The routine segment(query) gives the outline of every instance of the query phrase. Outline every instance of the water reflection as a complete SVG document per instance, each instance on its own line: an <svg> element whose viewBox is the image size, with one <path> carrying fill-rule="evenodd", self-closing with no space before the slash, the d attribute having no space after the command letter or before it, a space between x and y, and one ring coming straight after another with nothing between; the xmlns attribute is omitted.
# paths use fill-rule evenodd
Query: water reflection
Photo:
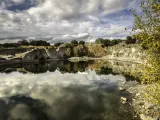
<svg viewBox="0 0 160 120"><path fill-rule="evenodd" d="M11 74L12 79L5 81L10 77L3 75L4 80L1 80L2 85L0 87L1 99L0 106L0 113L1 119L22 120L129 120L133 117L132 114L128 114L125 110L124 106L120 102L120 93L118 90L118 84L125 80L122 76L97 76L94 71L91 71L86 74L73 74L63 75L59 73L55 73L54 75L50 75L53 73L47 73L46 77L41 77L45 74L41 74L35 75L36 74L28 75L24 75L24 76L19 73L18 72L17 77L13 78L14 73ZM50 77L54 78L49 80ZM16 78L22 78L19 80ZM39 78L38 80L35 78ZM57 78L58 80L54 79Z"/></svg>
<svg viewBox="0 0 160 120"><path fill-rule="evenodd" d="M22 64L14 66L9 75L4 72L0 73L0 120L131 120L138 119L133 117L133 112L131 108L128 110L126 105L122 105L120 99L121 96L130 96L129 93L122 94L118 89L120 85L121 87L125 81L126 83L126 79L123 75L118 75L113 69L105 66L97 67L98 69L92 70L94 63L93 61L87 62L82 62L74 63L67 61L52 61L52 62L40 64ZM6 68L3 70L1 71L6 71Z"/></svg>
<svg viewBox="0 0 160 120"><path fill-rule="evenodd" d="M53 72L56 70L62 71L60 72L63 73L71 73L84 72L88 66L88 64L92 64L94 62L92 61L84 62L86 61L77 62L72 62L65 60L67 61L61 61L56 60L52 61L48 63L47 62L43 63L34 63L18 64L9 66L5 66L0 68L0 71L3 72L9 73L13 71L16 71L15 67L16 68L22 68L27 72L35 73L36 74L40 73L44 73L48 71ZM10 71L10 72L7 70L5 70L9 68L7 67L11 68Z"/></svg>

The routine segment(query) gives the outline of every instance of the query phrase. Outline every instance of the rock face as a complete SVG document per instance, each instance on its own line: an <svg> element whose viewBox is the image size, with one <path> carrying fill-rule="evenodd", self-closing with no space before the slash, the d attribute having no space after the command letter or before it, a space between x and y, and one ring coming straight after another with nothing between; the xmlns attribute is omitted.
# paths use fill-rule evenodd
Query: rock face
<svg viewBox="0 0 160 120"><path fill-rule="evenodd" d="M146 62L147 55L145 51L145 50L142 49L142 47L136 44L131 44L129 45L123 44L119 45L112 46L107 48L106 51L107 53L106 58L111 59L116 59L124 61L133 61L141 63Z"/></svg>
<svg viewBox="0 0 160 120"><path fill-rule="evenodd" d="M23 59L24 60L44 60L48 58L49 57L45 49L35 49L25 55Z"/></svg>
<svg viewBox="0 0 160 120"><path fill-rule="evenodd" d="M52 58L53 59L54 58L59 59L63 59L67 58L66 52L67 48L63 47L62 47L58 49L54 48L51 48L47 50L45 49L35 49L29 52L24 56L23 60L44 60L48 58Z"/></svg>
<svg viewBox="0 0 160 120"><path fill-rule="evenodd" d="M66 53L67 49L66 47L61 47L57 49L55 48L51 48L47 50L47 52L50 58L55 58L62 59L67 58L67 57Z"/></svg>
<svg viewBox="0 0 160 120"><path fill-rule="evenodd" d="M51 48L47 50L47 52L50 58L57 58L57 49L55 48Z"/></svg>

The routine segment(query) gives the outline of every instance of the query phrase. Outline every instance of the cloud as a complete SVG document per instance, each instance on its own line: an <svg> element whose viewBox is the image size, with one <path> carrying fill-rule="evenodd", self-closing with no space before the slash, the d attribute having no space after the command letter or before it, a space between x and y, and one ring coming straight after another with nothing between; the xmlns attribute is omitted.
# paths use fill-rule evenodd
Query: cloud
<svg viewBox="0 0 160 120"><path fill-rule="evenodd" d="M13 1L15 3L23 3L25 1L23 0L10 0Z"/></svg>
<svg viewBox="0 0 160 120"><path fill-rule="evenodd" d="M69 41L72 39L80 39L88 41L89 37L91 40L100 36L109 37L109 36L120 37L120 36L124 37L130 33L123 30L126 28L130 28L132 25L133 18L130 12L128 12L131 6L135 7L139 6L134 2L138 0L93 0L61 0L61 2L58 0L25 0L27 1L21 0L1 0L0 3L0 39L8 38L17 37L41 39L49 38L52 43L56 41L62 41L65 39Z"/></svg>

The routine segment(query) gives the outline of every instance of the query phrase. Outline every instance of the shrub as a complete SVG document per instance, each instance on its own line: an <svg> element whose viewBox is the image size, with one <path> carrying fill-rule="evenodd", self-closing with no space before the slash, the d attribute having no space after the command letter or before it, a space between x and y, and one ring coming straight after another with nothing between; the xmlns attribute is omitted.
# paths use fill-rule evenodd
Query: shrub
<svg viewBox="0 0 160 120"><path fill-rule="evenodd" d="M26 40L21 40L17 42L19 43L17 44L22 45L29 45L29 42Z"/></svg>
<svg viewBox="0 0 160 120"><path fill-rule="evenodd" d="M50 43L45 42L47 41L39 40L31 40L30 43L30 45L35 46L50 46Z"/></svg>
<svg viewBox="0 0 160 120"><path fill-rule="evenodd" d="M128 44L135 44L136 43L136 39L131 37L132 36L127 36L125 43Z"/></svg>
<svg viewBox="0 0 160 120"><path fill-rule="evenodd" d="M55 43L54 46L57 47L58 47L64 43L62 42L57 42L59 43Z"/></svg>
<svg viewBox="0 0 160 120"><path fill-rule="evenodd" d="M96 39L95 43L98 44L103 44L103 38L100 38Z"/></svg>
<svg viewBox="0 0 160 120"><path fill-rule="evenodd" d="M78 45L78 41L74 40L72 40L71 43L72 46L77 46Z"/></svg>
<svg viewBox="0 0 160 120"><path fill-rule="evenodd" d="M85 45L85 42L84 41L80 41L79 44L80 45Z"/></svg>
<svg viewBox="0 0 160 120"><path fill-rule="evenodd" d="M84 46L80 45L75 47L74 48L74 56L77 57L87 56L88 54L87 50Z"/></svg>

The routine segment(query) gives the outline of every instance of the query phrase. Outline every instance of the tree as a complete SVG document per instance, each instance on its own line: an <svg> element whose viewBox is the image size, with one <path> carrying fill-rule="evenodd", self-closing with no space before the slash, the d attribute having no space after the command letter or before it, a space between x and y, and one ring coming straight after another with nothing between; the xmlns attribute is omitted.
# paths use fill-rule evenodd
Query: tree
<svg viewBox="0 0 160 120"><path fill-rule="evenodd" d="M42 40L31 40L30 43L30 45L37 46L50 46L50 43L47 42Z"/></svg>
<svg viewBox="0 0 160 120"><path fill-rule="evenodd" d="M85 45L85 41L81 41L80 40L79 45Z"/></svg>
<svg viewBox="0 0 160 120"><path fill-rule="evenodd" d="M141 31L139 33L134 35L140 42L141 45L145 45L146 48L148 48L147 50L150 57L149 57L147 61L149 65L145 66L144 66L142 75L141 76L141 80L143 80L143 82L148 83L156 82L155 87L148 87L148 95L149 100L160 106L160 73L159 75L160 67L160 1L158 0L144 0L141 4L140 6L143 12L144 13L139 14L135 11L137 10L133 10L135 19L134 20L134 25L133 30L137 30Z"/></svg>
<svg viewBox="0 0 160 120"><path fill-rule="evenodd" d="M81 45L74 47L73 51L74 49L74 56L77 57L87 56L88 54L87 48L85 46Z"/></svg>
<svg viewBox="0 0 160 120"><path fill-rule="evenodd" d="M26 40L21 40L17 42L19 45L29 45L29 42Z"/></svg>
<svg viewBox="0 0 160 120"><path fill-rule="evenodd" d="M78 41L74 40L71 41L72 46L77 46L78 45Z"/></svg>
<svg viewBox="0 0 160 120"><path fill-rule="evenodd" d="M135 44L136 43L136 39L131 37L132 36L127 36L126 39L125 43L128 44Z"/></svg>
<svg viewBox="0 0 160 120"><path fill-rule="evenodd" d="M59 43L55 43L54 46L57 47L58 47L64 43L60 42L57 42Z"/></svg>
<svg viewBox="0 0 160 120"><path fill-rule="evenodd" d="M102 42L105 47L111 46L110 45L111 41L108 39L104 39L103 42Z"/></svg>
<svg viewBox="0 0 160 120"><path fill-rule="evenodd" d="M118 40L111 40L110 44L111 46L115 45L119 43Z"/></svg>
<svg viewBox="0 0 160 120"><path fill-rule="evenodd" d="M96 39L95 43L98 44L102 44L103 42L103 38L99 38L97 39Z"/></svg>

